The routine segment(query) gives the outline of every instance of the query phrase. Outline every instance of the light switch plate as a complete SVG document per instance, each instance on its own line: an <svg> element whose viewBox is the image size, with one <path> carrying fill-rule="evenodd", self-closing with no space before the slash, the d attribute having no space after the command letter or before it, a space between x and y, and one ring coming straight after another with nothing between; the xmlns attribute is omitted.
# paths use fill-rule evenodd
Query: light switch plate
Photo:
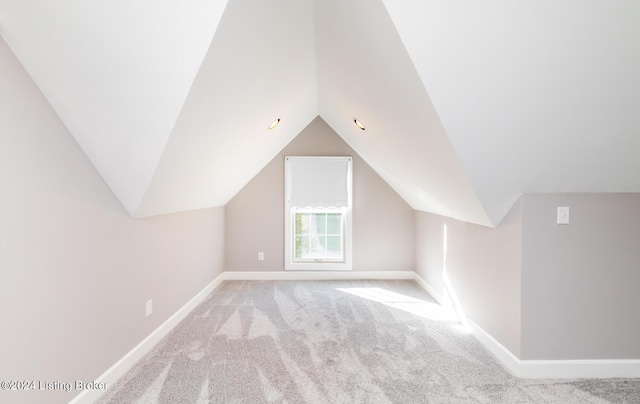
<svg viewBox="0 0 640 404"><path fill-rule="evenodd" d="M569 224L570 212L570 208L568 207L558 207L557 210L557 224Z"/></svg>

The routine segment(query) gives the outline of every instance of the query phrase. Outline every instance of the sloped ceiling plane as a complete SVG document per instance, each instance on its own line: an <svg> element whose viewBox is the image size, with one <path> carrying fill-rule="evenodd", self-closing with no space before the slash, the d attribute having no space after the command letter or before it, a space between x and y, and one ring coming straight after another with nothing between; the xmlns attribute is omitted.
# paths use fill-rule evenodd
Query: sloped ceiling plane
<svg viewBox="0 0 640 404"><path fill-rule="evenodd" d="M164 0L113 0L106 2L79 0L0 0L0 33L109 186L133 218L224 205L315 117L320 116L390 184L413 208L488 226L497 226L522 192L640 192L640 2L633 0L485 1L481 2L369 0ZM275 117L282 120L276 130L266 130ZM355 117L366 125L364 132L352 124Z"/></svg>

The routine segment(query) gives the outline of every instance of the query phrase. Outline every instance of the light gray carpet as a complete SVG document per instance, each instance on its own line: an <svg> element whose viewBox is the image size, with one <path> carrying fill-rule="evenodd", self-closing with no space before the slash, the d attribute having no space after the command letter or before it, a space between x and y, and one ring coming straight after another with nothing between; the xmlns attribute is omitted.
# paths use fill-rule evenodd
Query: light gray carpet
<svg viewBox="0 0 640 404"><path fill-rule="evenodd" d="M640 403L640 379L572 380L525 380L514 378L470 335L465 331L413 281L356 281L278 282L236 281L224 283L200 305L144 358L102 397L101 403L468 403Z"/></svg>

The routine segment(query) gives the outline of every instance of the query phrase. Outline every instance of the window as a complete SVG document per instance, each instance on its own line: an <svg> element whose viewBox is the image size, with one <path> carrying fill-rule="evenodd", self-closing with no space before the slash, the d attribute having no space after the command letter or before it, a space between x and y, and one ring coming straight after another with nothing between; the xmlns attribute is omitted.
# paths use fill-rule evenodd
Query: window
<svg viewBox="0 0 640 404"><path fill-rule="evenodd" d="M296 157L290 156L285 158L285 269L336 270L351 269L351 179L352 161L351 157Z"/></svg>
<svg viewBox="0 0 640 404"><path fill-rule="evenodd" d="M324 261L344 262L344 214L342 209L305 209L293 208L295 237L294 240L293 261L297 262Z"/></svg>

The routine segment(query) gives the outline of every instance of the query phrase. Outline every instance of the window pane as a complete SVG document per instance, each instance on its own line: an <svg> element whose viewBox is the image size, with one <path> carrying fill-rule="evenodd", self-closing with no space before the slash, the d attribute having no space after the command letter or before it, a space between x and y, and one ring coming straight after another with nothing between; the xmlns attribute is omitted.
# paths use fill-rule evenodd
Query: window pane
<svg viewBox="0 0 640 404"><path fill-rule="evenodd" d="M317 210L301 209L294 212L295 226L294 253L294 259L304 261L318 259L323 259L342 260L344 256L343 222L343 213L335 210Z"/></svg>
<svg viewBox="0 0 640 404"><path fill-rule="evenodd" d="M303 236L296 236L295 241L295 258L300 259L309 258L310 254L310 242L309 237Z"/></svg>
<svg viewBox="0 0 640 404"><path fill-rule="evenodd" d="M311 237L313 238L312 243L312 257L315 258L324 258L326 255L326 236L317 236L315 237Z"/></svg>
<svg viewBox="0 0 640 404"><path fill-rule="evenodd" d="M313 219L312 230L312 234L320 234L318 235L326 234L326 218L327 214L325 213L315 213L313 214L312 215Z"/></svg>
<svg viewBox="0 0 640 404"><path fill-rule="evenodd" d="M307 213L295 213L295 235L305 234L309 234L310 223L310 215Z"/></svg>
<svg viewBox="0 0 640 404"><path fill-rule="evenodd" d="M342 213L327 213L327 234L342 235Z"/></svg>
<svg viewBox="0 0 640 404"><path fill-rule="evenodd" d="M342 236L327 236L327 258L342 258Z"/></svg>

